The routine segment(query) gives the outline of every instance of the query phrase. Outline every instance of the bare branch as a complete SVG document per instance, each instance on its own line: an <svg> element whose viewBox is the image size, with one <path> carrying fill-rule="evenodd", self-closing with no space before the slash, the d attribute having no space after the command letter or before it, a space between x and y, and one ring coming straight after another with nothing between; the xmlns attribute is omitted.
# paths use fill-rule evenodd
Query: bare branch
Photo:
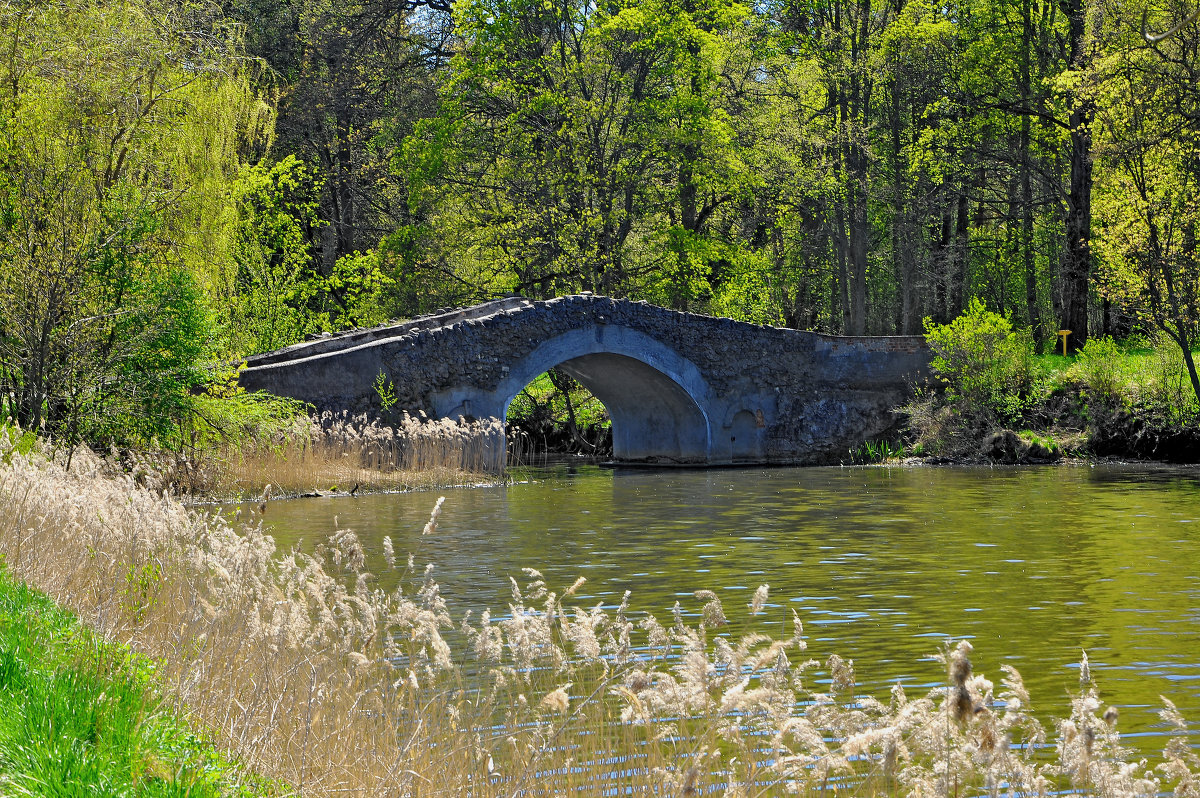
<svg viewBox="0 0 1200 798"><path fill-rule="evenodd" d="M1200 15L1200 8L1190 14L1173 28L1161 34L1153 34L1149 33L1147 28L1148 16L1148 11L1143 12L1141 31L1143 37L1149 44L1158 43L1175 35L1184 27L1195 21Z"/></svg>

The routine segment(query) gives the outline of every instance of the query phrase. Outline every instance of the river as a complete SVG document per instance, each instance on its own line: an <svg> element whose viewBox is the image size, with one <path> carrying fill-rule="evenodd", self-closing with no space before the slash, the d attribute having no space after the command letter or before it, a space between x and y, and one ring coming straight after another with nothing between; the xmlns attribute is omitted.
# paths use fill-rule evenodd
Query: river
<svg viewBox="0 0 1200 798"><path fill-rule="evenodd" d="M585 466L526 471L511 485L444 490L446 504L435 535L420 535L438 492L274 501L265 517L282 546L312 544L339 524L358 533L385 588L391 585L383 563L382 540L390 535L401 558L411 552L420 566L431 561L454 616L489 607L502 615L510 594L509 576L526 581L520 569L534 566L559 593L581 575L588 580L571 604L615 606L629 589L632 609L652 612L665 622L677 600L689 614L701 608L692 591L711 588L722 598L733 635L755 628L786 637L794 608L806 627L810 655L824 661L832 652L854 660L859 688L881 695L898 679L914 697L945 678L941 666L930 658L946 639L971 639L975 668L999 683L1002 662L1019 669L1044 720L1069 714L1068 696L1078 690L1080 652L1086 650L1103 699L1121 709L1120 727L1126 740L1150 753L1161 746L1160 694L1176 702L1189 720L1200 723L1200 471L1196 470L1083 464L1040 468L868 468L613 469ZM747 606L755 588L770 584L767 612L751 620Z"/></svg>

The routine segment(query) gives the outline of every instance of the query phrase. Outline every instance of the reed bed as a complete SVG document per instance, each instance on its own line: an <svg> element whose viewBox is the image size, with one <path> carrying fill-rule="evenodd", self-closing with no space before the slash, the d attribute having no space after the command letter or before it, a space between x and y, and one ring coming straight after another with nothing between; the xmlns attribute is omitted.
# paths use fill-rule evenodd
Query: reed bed
<svg viewBox="0 0 1200 798"><path fill-rule="evenodd" d="M806 658L802 621L790 612L783 637L754 633L735 640L721 635L726 613L717 595L702 589L664 621L630 609L628 594L617 607L579 606L575 596L583 580L555 590L533 569L512 580L512 596L501 612L453 616L439 592L435 571L384 547L388 564L404 572L399 589L384 593L364 569L364 550L352 530L337 529L311 554L280 550L258 526L236 528L126 478L105 476L98 462L77 456L70 472L35 456L8 455L0 471L0 548L13 574L45 591L101 632L155 658L160 685L173 702L251 770L286 784L299 796L697 795L844 794L933 796L1042 795L1065 789L1098 796L1196 796L1200 763L1186 740L1184 721L1168 703L1162 717L1178 730L1156 764L1137 759L1121 745L1116 711L1104 707L1086 664L1064 719L1049 730L1031 714L1031 701L1017 670L1005 666L998 686L972 670L966 641L944 647L945 685L915 697L897 685L884 701L855 691L854 663L833 656L822 664ZM778 630L781 612L765 585L757 590L749 610ZM424 532L435 536L444 502L439 498Z"/></svg>
<svg viewBox="0 0 1200 798"><path fill-rule="evenodd" d="M392 424L371 416L328 412L300 419L267 436L240 436L237 442L202 451L142 455L131 470L152 476L151 483L171 486L176 493L197 497L234 499L260 496L269 484L276 495L299 495L357 490L406 490L475 483L497 479L506 467L507 454L503 422L493 418L475 421L431 420L402 413Z"/></svg>

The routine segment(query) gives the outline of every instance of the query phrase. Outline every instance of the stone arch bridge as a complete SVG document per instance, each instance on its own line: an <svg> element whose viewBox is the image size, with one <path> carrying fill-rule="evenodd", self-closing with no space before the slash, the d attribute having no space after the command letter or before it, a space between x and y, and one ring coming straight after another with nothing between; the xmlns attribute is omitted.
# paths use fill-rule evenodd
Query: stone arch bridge
<svg viewBox="0 0 1200 798"><path fill-rule="evenodd" d="M375 381L380 373L395 385L396 408L437 418L505 418L510 401L535 377L556 365L583 384L606 406L612 421L614 456L617 461L686 464L765 463L836 463L850 449L887 433L895 424L893 409L908 397L912 383L927 376L930 356L920 336L838 337L673 311L644 303L583 294L545 301L508 298L387 326L322 337L248 359L239 381L243 387L295 398L323 409L373 412L381 409Z"/></svg>

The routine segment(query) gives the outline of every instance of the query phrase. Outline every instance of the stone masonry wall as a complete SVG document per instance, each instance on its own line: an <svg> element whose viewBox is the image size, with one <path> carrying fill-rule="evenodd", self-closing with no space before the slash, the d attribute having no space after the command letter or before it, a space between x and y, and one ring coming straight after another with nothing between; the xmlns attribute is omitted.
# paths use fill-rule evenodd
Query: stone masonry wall
<svg viewBox="0 0 1200 798"><path fill-rule="evenodd" d="M262 356L241 374L243 386L298 398L322 408L368 411L379 407L375 379L380 372L393 384L399 408L435 416L436 395L466 384L485 392L495 390L515 367L545 342L572 331L622 328L640 333L678 353L698 369L711 395L698 398L713 416L725 407L759 413L764 461L822 462L844 452L846 444L878 436L895 422L890 411L905 398L913 381L927 375L929 356L920 337L850 338L748 324L727 319L677 312L643 303L582 294L541 302L512 301L500 306L483 306L449 315L442 325L405 325L368 331L336 349L328 341L317 354L306 353L301 345L292 357ZM711 418L717 437L723 419Z"/></svg>

